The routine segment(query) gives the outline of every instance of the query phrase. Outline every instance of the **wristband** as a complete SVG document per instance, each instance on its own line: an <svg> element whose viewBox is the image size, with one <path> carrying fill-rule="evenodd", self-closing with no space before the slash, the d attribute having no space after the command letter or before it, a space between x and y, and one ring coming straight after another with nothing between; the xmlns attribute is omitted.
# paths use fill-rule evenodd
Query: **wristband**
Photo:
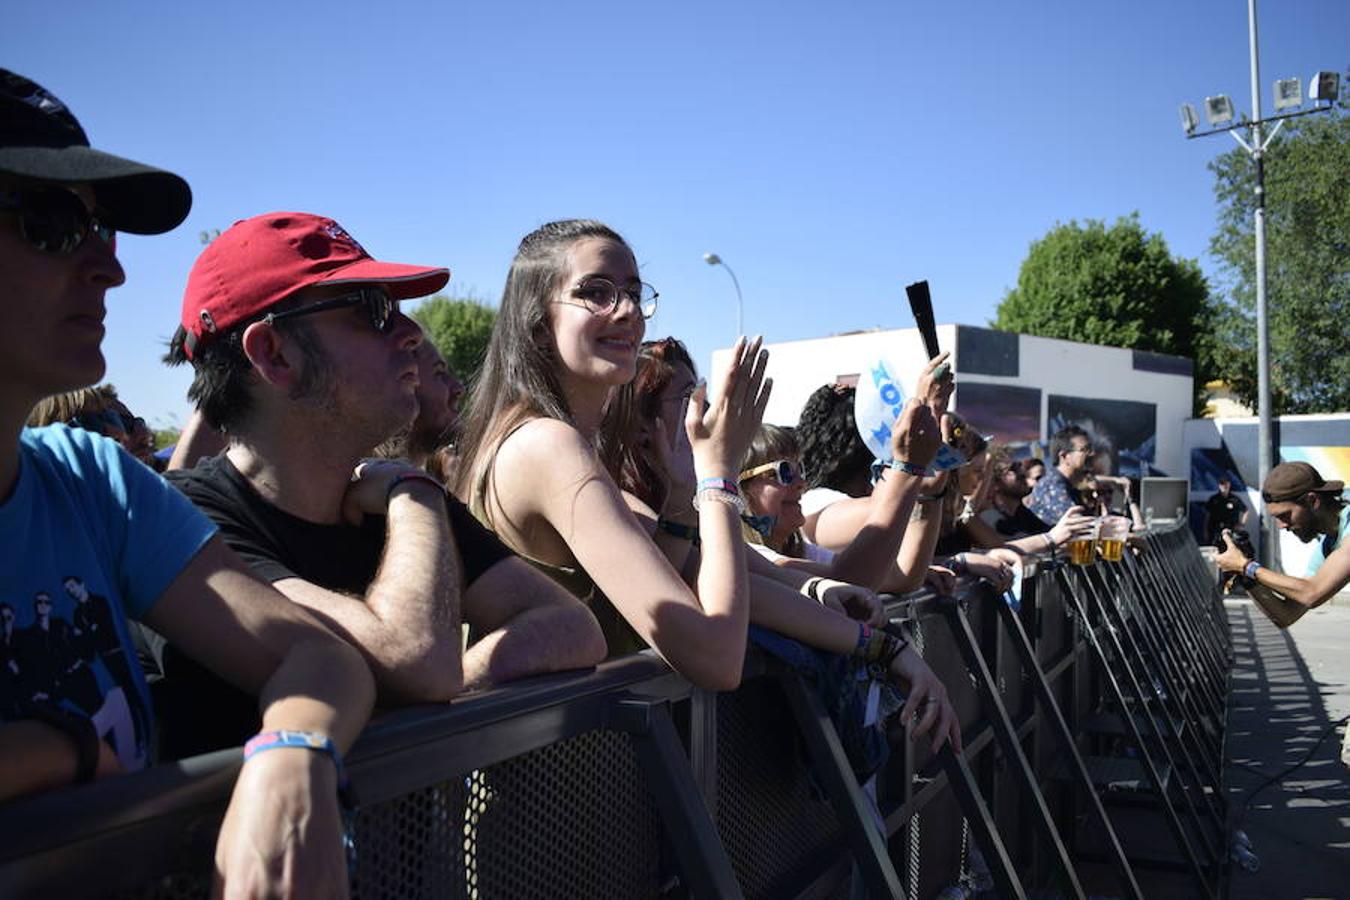
<svg viewBox="0 0 1350 900"><path fill-rule="evenodd" d="M856 644L854 650L854 655L861 655L865 650L872 634L872 630L866 623L859 623L859 632Z"/></svg>
<svg viewBox="0 0 1350 900"><path fill-rule="evenodd" d="M396 488L403 483L410 481L424 481L435 486L441 493L445 494L445 486L439 481L428 473L420 471L412 471L402 473L394 477L386 491L386 505L387 507Z"/></svg>
<svg viewBox="0 0 1350 900"><path fill-rule="evenodd" d="M696 488L699 492L710 489L722 490L734 494L739 495L739 487L737 483L720 477L701 478L698 482Z"/></svg>
<svg viewBox="0 0 1350 900"><path fill-rule="evenodd" d="M890 667L894 661L904 650L908 645L908 641L889 634L884 634L884 639L881 650L877 658L870 666L871 672L874 677L879 679L883 678L889 673Z"/></svg>
<svg viewBox="0 0 1350 900"><path fill-rule="evenodd" d="M800 589L800 592L814 601L821 602L818 593L820 584L825 580L820 576L813 576L806 581Z"/></svg>
<svg viewBox="0 0 1350 900"><path fill-rule="evenodd" d="M1243 569L1243 574L1249 579L1255 580L1257 576L1257 572L1261 567L1257 561L1253 560L1248 560Z"/></svg>
<svg viewBox="0 0 1350 900"><path fill-rule="evenodd" d="M968 573L968 567L966 555L963 551L948 559L948 567L960 577Z"/></svg>
<svg viewBox="0 0 1350 900"><path fill-rule="evenodd" d="M745 500L737 492L725 490L721 487L707 487L699 490L694 497L693 505L696 510L700 509L701 504L704 500L708 500L725 504L734 508L738 516L744 514L747 508Z"/></svg>
<svg viewBox="0 0 1350 900"><path fill-rule="evenodd" d="M907 474L922 478L930 477L935 474L933 470L917 465L906 460L893 458L888 461L876 460L871 464L871 475L874 482L879 479L886 468L897 469Z"/></svg>
<svg viewBox="0 0 1350 900"><path fill-rule="evenodd" d="M77 762L74 783L85 783L93 780L96 773L100 752L100 739L91 720L86 717L73 714L54 706L28 702L20 708L20 717L41 722L60 731L72 740L75 746Z"/></svg>
<svg viewBox="0 0 1350 900"><path fill-rule="evenodd" d="M688 540L696 546L700 544L699 530L697 526L686 525L673 521L662 516L658 516L657 523L657 530L684 540Z"/></svg>
<svg viewBox="0 0 1350 900"><path fill-rule="evenodd" d="M344 808L350 808L351 802L348 778L338 750L330 738L318 733L302 731L278 730L258 733L244 745L244 762L263 752L283 748L301 748L326 754L334 763L337 776L338 794Z"/></svg>
<svg viewBox="0 0 1350 900"><path fill-rule="evenodd" d="M1045 532L1043 536L1046 538L1046 550L1053 552L1056 546L1056 542L1049 532Z"/></svg>

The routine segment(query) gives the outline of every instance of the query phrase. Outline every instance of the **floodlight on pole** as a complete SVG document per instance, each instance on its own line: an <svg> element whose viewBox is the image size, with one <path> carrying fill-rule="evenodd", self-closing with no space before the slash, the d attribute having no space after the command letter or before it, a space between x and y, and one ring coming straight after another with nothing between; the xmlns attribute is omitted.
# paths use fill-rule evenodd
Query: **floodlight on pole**
<svg viewBox="0 0 1350 900"><path fill-rule="evenodd" d="M743 323L743 300L739 283L732 269L722 260L718 254L712 252L703 254L703 260L710 266L722 266L729 274L733 282L737 299L737 319L736 334L738 338L744 334Z"/></svg>
<svg viewBox="0 0 1350 900"><path fill-rule="evenodd" d="M1274 98L1274 106L1277 111L1299 107L1303 104L1301 84L1298 78L1288 78L1275 81L1273 90Z"/></svg>
<svg viewBox="0 0 1350 900"><path fill-rule="evenodd" d="M1182 118L1188 139L1228 132L1252 158L1255 182L1253 224L1255 250L1256 344L1258 371L1258 482L1263 484L1271 468L1274 453L1271 403L1270 358L1266 288L1266 220L1264 178L1264 154L1286 119L1328 111L1334 107L1340 88L1339 73L1318 71L1309 82L1309 98L1315 103L1311 108L1295 109L1263 118L1261 112L1256 0L1247 0L1248 11L1252 116L1235 122L1232 102L1225 94L1206 97L1204 103L1206 117L1211 127L1209 131L1197 132L1192 128L1184 104ZM1279 557L1277 531L1268 513L1261 508L1262 560L1268 565L1277 566ZM1275 83L1276 110L1302 106L1301 91L1297 79L1283 79ZM1263 125L1275 123L1269 132L1264 134ZM1247 140L1239 134L1240 130L1248 131Z"/></svg>
<svg viewBox="0 0 1350 900"><path fill-rule="evenodd" d="M1211 127L1220 126L1232 121L1234 117L1233 104L1227 95L1217 95L1210 97L1205 97L1204 104L1207 121Z"/></svg>
<svg viewBox="0 0 1350 900"><path fill-rule="evenodd" d="M1193 133L1198 125L1199 121L1196 109L1192 104L1184 103L1180 107L1180 114L1184 132L1188 135Z"/></svg>

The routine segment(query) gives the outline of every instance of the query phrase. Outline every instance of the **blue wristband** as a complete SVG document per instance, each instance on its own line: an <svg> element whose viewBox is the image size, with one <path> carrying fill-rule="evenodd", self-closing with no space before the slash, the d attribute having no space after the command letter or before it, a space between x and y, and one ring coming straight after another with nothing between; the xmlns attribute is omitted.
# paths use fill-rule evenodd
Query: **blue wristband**
<svg viewBox="0 0 1350 900"><path fill-rule="evenodd" d="M324 753L331 758L336 768L338 792L345 805L349 802L349 784L344 766L337 748L330 738L318 733L299 731L278 730L258 733L244 745L244 762L260 753L281 748L300 748Z"/></svg>
<svg viewBox="0 0 1350 900"><path fill-rule="evenodd" d="M886 468L892 468L913 476L923 478L931 477L935 474L934 470L917 465L906 460L892 459L888 461L877 460L872 463L871 470L872 479L875 483L879 479Z"/></svg>
<svg viewBox="0 0 1350 900"><path fill-rule="evenodd" d="M1257 572L1261 567L1257 561L1253 560L1249 560L1244 567L1243 573L1247 578L1255 580L1256 578Z"/></svg>
<svg viewBox="0 0 1350 900"><path fill-rule="evenodd" d="M697 484L696 493L706 490L720 490L738 496L740 495L738 483L719 477L702 478Z"/></svg>

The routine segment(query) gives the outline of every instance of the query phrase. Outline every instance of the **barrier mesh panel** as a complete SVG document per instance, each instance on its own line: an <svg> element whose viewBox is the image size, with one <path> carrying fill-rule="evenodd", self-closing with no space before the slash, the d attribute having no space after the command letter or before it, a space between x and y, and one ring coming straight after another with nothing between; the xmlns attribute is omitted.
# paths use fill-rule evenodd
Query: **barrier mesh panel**
<svg viewBox="0 0 1350 900"><path fill-rule="evenodd" d="M768 678L743 684L738 692L718 696L718 798L717 821L719 832L746 899L792 896L843 852L839 823L825 796L811 782L792 715L780 688Z"/></svg>
<svg viewBox="0 0 1350 900"><path fill-rule="evenodd" d="M482 770L466 777L467 791L462 840L462 853L467 897L483 900L514 900L518 898L635 898L658 896L661 864L659 819L628 735L597 730Z"/></svg>
<svg viewBox="0 0 1350 900"><path fill-rule="evenodd" d="M659 896L662 863L660 826L657 811L627 734L596 731L376 804L362 806L356 822L357 872L352 884L352 900L511 900L571 898L638 898ZM203 873L176 873L123 896L129 900L185 900L210 896L210 853L204 853L207 867Z"/></svg>

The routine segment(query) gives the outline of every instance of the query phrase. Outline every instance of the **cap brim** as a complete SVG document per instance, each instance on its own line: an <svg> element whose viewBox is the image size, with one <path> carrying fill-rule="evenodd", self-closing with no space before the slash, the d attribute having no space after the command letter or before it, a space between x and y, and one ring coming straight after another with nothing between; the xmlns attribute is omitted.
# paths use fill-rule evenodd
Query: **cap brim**
<svg viewBox="0 0 1350 900"><path fill-rule="evenodd" d="M377 283L386 285L394 298L400 300L416 298L432 294L444 287L450 279L450 271L445 268L432 268L364 259L335 270L326 279L316 284L328 285Z"/></svg>
<svg viewBox="0 0 1350 900"><path fill-rule="evenodd" d="M191 207L191 191L186 181L175 174L84 146L50 147L19 146L0 148L0 171L24 177L62 183L84 182L93 185L100 208L116 230L136 234L159 234L173 229L185 219Z"/></svg>

